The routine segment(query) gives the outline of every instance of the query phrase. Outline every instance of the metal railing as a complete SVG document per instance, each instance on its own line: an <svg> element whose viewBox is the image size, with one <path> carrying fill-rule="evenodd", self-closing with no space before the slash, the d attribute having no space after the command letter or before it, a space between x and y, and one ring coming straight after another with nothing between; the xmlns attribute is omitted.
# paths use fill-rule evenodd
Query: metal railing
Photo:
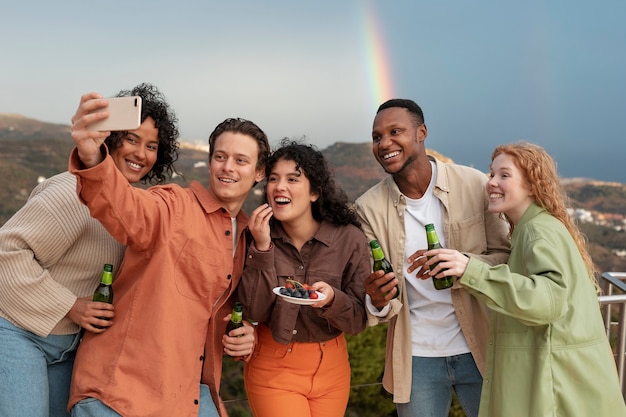
<svg viewBox="0 0 626 417"><path fill-rule="evenodd" d="M601 276L600 285L602 289L602 295L598 296L600 303L607 336L614 347L615 357L619 380L622 390L622 394L626 398L625 370L626 350L626 285L624 282L626 279L626 272L604 272Z"/></svg>

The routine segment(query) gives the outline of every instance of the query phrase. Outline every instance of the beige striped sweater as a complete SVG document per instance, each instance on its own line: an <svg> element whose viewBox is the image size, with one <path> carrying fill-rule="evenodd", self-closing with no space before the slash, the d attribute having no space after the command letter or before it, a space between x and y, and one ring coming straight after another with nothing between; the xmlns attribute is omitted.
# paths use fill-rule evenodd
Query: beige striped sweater
<svg viewBox="0 0 626 417"><path fill-rule="evenodd" d="M79 331L79 326L66 317L77 297L91 295L99 283L104 263L113 263L114 273L119 269L125 248L113 239L97 220L91 218L88 210L76 197L76 178L67 171L47 179L34 189L26 204L0 228L0 316L19 327L44 337L50 334L73 334Z"/></svg>

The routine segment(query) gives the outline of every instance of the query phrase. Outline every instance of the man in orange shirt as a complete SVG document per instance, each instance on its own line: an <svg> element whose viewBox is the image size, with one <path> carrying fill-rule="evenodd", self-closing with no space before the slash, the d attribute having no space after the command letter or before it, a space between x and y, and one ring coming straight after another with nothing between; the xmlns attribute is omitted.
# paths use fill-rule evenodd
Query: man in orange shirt
<svg viewBox="0 0 626 417"><path fill-rule="evenodd" d="M72 137L76 145L70 160L70 171L77 176L79 197L88 206L93 217L97 218L117 240L128 246L125 257L113 285L115 295L113 324L102 334L86 335L77 353L68 408L74 417L89 416L208 416L227 415L219 397L219 386L223 353L233 356L250 355L254 344L253 327L248 325L224 336L227 317L233 305L233 293L242 274L245 252L244 230L248 221L241 208L251 188L264 178L264 165L269 152L267 137L254 123L241 119L228 119L218 125L209 138L209 189L194 181L185 189L175 184L153 187L147 190L134 189L118 174L103 142L108 133L89 131L87 125L108 115L103 109L107 103L99 94L91 93L82 97L78 110L72 119Z"/></svg>

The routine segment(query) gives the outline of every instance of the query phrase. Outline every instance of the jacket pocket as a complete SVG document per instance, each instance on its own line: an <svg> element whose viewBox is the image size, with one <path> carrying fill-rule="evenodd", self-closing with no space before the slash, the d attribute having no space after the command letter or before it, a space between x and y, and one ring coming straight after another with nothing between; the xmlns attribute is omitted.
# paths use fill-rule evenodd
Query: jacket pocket
<svg viewBox="0 0 626 417"><path fill-rule="evenodd" d="M485 227L485 220L483 214L482 213L450 223L450 234L452 238L452 242L446 242L446 246L464 252L479 254L486 252L487 248L486 243L487 241Z"/></svg>

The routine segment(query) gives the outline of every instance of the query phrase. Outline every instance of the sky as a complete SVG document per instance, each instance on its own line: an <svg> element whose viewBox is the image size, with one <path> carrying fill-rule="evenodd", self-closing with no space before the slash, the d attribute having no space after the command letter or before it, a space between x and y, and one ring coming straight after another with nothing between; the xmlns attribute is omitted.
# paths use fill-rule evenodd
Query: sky
<svg viewBox="0 0 626 417"><path fill-rule="evenodd" d="M458 162L488 172L491 151L499 144L527 140L541 145L556 159L560 175L626 183L626 127L626 4L624 0L429 1L407 0L225 1L203 0L111 0L100 2L72 0L50 1L6 0L0 10L0 113L13 113L48 122L68 124L82 94L95 90L107 97L146 81L155 84L166 96L178 116L182 141L205 143L214 126L229 116L253 120L266 132L273 146L283 137L303 138L323 149L336 142L370 143L373 117L379 104L390 98L412 98L422 107L429 134L425 144Z"/></svg>

